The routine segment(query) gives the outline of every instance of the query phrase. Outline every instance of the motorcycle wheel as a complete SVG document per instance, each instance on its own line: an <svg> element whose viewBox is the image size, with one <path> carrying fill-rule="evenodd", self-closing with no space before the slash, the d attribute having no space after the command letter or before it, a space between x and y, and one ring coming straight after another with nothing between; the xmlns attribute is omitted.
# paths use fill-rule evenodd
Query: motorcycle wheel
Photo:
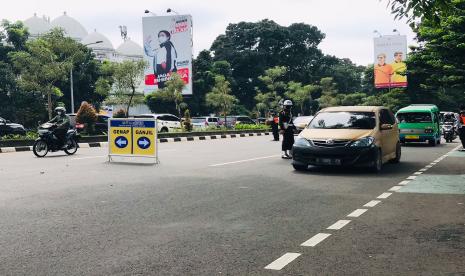
<svg viewBox="0 0 465 276"><path fill-rule="evenodd" d="M49 150L48 144L43 140L39 140L35 142L33 146L33 154L40 158L46 156Z"/></svg>
<svg viewBox="0 0 465 276"><path fill-rule="evenodd" d="M72 138L67 141L67 143L66 148L64 150L66 154L71 155L75 154L77 151L78 147L77 143L75 139Z"/></svg>

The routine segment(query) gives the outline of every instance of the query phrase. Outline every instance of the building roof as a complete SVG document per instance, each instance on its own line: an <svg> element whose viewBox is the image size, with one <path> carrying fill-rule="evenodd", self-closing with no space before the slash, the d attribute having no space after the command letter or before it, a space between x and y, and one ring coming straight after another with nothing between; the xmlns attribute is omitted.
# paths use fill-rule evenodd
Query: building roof
<svg viewBox="0 0 465 276"><path fill-rule="evenodd" d="M51 25L54 29L55 27L62 28L68 36L72 38L80 41L86 37L88 33L87 32L85 28L75 19L69 16L68 16L65 11L62 16L58 17L51 22Z"/></svg>
<svg viewBox="0 0 465 276"><path fill-rule="evenodd" d="M119 46L116 50L116 52L122 55L127 56L138 56L142 57L143 55L143 49L141 46L129 39L126 40L126 41Z"/></svg>
<svg viewBox="0 0 465 276"><path fill-rule="evenodd" d="M102 34L96 31L94 31L83 38L81 42L83 44L90 44L92 45L90 45L86 46L92 49L109 49L113 50L114 49L112 44L108 38ZM91 44L97 42L98 41L102 41L101 43L95 44Z"/></svg>
<svg viewBox="0 0 465 276"><path fill-rule="evenodd" d="M51 24L44 18L38 17L37 14L33 14L35 15L23 21L24 25L28 28L29 33L33 36L39 36L39 35L47 33L51 28Z"/></svg>

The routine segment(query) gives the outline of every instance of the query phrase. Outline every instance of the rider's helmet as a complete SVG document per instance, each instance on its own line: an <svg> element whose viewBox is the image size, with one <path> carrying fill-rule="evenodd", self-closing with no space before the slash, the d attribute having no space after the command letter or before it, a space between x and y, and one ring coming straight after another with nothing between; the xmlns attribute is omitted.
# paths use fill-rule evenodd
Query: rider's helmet
<svg viewBox="0 0 465 276"><path fill-rule="evenodd" d="M61 115L67 114L66 113L66 109L63 107L56 107L54 110L56 114Z"/></svg>
<svg viewBox="0 0 465 276"><path fill-rule="evenodd" d="M284 108L285 109L290 110L293 105L292 101L290 100L285 100L283 104Z"/></svg>
<svg viewBox="0 0 465 276"><path fill-rule="evenodd" d="M455 121L455 114L453 112L449 112L445 114L444 117L444 121L452 122Z"/></svg>

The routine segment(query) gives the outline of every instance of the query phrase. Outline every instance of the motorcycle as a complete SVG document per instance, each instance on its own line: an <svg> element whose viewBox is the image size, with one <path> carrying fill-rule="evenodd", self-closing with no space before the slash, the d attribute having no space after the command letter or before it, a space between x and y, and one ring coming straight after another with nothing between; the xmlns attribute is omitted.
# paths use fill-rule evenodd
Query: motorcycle
<svg viewBox="0 0 465 276"><path fill-rule="evenodd" d="M442 127L442 131L444 139L449 143L456 139L457 137L457 132L455 124L452 122L445 122Z"/></svg>
<svg viewBox="0 0 465 276"><path fill-rule="evenodd" d="M33 148L33 153L38 157L42 157L46 156L48 152L55 152L63 150L66 154L71 155L76 154L78 147L78 142L77 144L78 136L77 131L73 129L67 132L65 140L65 144L63 146L61 143L53 133L57 126L51 123L46 123L41 125L38 129L39 137L34 143Z"/></svg>

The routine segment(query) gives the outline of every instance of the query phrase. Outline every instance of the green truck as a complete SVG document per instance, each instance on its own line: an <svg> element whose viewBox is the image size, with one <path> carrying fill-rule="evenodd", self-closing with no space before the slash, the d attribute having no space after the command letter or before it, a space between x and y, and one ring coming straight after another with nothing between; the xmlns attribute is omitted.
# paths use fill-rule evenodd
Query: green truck
<svg viewBox="0 0 465 276"><path fill-rule="evenodd" d="M430 146L435 146L441 142L441 131L439 119L439 110L436 105L428 104L415 104L408 106L401 109L395 114L399 124L400 137L399 138L401 143L420 142L428 142Z"/></svg>

